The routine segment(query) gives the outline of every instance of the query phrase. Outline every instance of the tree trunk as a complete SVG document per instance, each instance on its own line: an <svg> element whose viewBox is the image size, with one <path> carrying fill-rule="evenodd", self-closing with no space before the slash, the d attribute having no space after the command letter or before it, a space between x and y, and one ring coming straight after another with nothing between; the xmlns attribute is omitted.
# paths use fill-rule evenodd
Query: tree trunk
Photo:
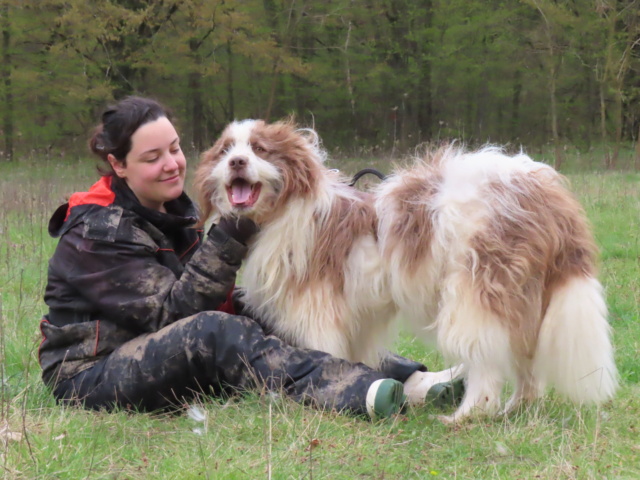
<svg viewBox="0 0 640 480"><path fill-rule="evenodd" d="M556 54L557 50L551 24L544 11L541 6L534 2L545 24L545 34L547 43L546 47L548 55L549 69L549 95L550 103L551 131L554 148L554 167L559 170L562 165L563 159L559 136L557 106L557 79L560 65L560 61L556 61Z"/></svg>
<svg viewBox="0 0 640 480"><path fill-rule="evenodd" d="M274 60L274 63L272 69L271 80L271 84L269 90L267 108L264 114L264 119L268 124L271 120L272 111L274 107L279 78L280 78L278 73L280 60L279 57Z"/></svg>
<svg viewBox="0 0 640 480"><path fill-rule="evenodd" d="M613 149L611 157L610 168L614 169L616 168L622 139L623 121L623 96L622 89L623 87L620 83L616 92L615 99L615 103L614 120L615 124L614 143Z"/></svg>
<svg viewBox="0 0 640 480"><path fill-rule="evenodd" d="M428 42L424 41L418 50L419 53L421 47L427 50L423 55L421 69L421 78L418 84L417 91L417 101L418 105L417 118L419 137L416 141L421 142L427 140L432 140L433 132L434 118L432 90L432 63L430 51L435 48L432 40ZM433 25L433 2L429 0L424 2L422 6L424 10L424 26L430 29Z"/></svg>
<svg viewBox="0 0 640 480"><path fill-rule="evenodd" d="M640 124L638 128L638 133L636 138L635 151L635 169L638 170L640 166Z"/></svg>
<svg viewBox="0 0 640 480"><path fill-rule="evenodd" d="M599 95L600 97L600 122L601 138L602 146L604 149L604 166L609 169L611 165L611 156L607 146L607 139L606 116L606 100L605 85L604 81L600 83Z"/></svg>
<svg viewBox="0 0 640 480"><path fill-rule="evenodd" d="M227 41L227 55L228 59L227 72L227 96L228 112L227 121L232 122L235 118L235 108L234 85L233 55L231 41Z"/></svg>
<svg viewBox="0 0 640 480"><path fill-rule="evenodd" d="M204 146L204 123L203 125L204 115L202 89L201 75L198 69L189 73L188 78L188 84L189 92L188 92L191 114L191 121L192 143L196 152L202 151ZM198 67L201 62L198 52L199 44L193 39L190 43L191 56Z"/></svg>
<svg viewBox="0 0 640 480"><path fill-rule="evenodd" d="M550 100L551 130L554 149L554 166L558 171L561 167L563 162L563 158L559 135L557 105L557 81L559 66L556 62L556 57L552 34L551 35L550 27L547 23L547 33L549 60L550 69L549 74L549 94Z"/></svg>
<svg viewBox="0 0 640 480"><path fill-rule="evenodd" d="M203 104L201 84L201 78L199 72L193 72L189 74L189 97L191 105L191 120L192 142L194 150L198 152L202 151L204 145L203 122Z"/></svg>
<svg viewBox="0 0 640 480"><path fill-rule="evenodd" d="M516 70L513 83L512 99L511 104L510 138L515 142L520 136L520 130L519 126L520 120L521 92L522 94L522 74L520 70Z"/></svg>
<svg viewBox="0 0 640 480"><path fill-rule="evenodd" d="M560 142L558 125L557 104L557 85L556 87L557 71L555 65L552 65L550 75L550 88L549 95L550 93L551 123L552 136L554 147L554 167L558 170L562 167L563 159L563 154ZM552 58L551 60L552 64L554 61Z"/></svg>
<svg viewBox="0 0 640 480"><path fill-rule="evenodd" d="M593 83L593 78L590 71L586 70L584 74L587 84L586 90L587 102L587 114L586 118L589 119L587 123L587 128L585 129L585 133L582 139L585 144L585 147L589 150L592 144L592 136L595 136L595 127L598 115L597 114L598 107L597 106L597 94L596 92L597 82Z"/></svg>
<svg viewBox="0 0 640 480"><path fill-rule="evenodd" d="M352 22L348 21L348 28L344 47L345 69L345 78L347 87L349 102L349 109L351 114L352 124L352 128L357 135L356 106L351 74L351 67L349 57L349 52L348 52L352 28Z"/></svg>
<svg viewBox="0 0 640 480"><path fill-rule="evenodd" d="M273 36L276 41L277 45L273 62L271 76L271 84L269 88L269 91L266 110L262 116L267 123L270 121L276 98L277 91L280 78L280 72L279 74L281 59L278 49L282 48L284 43L282 39L283 35L280 33L278 15L278 8L274 0L263 0L263 5L267 20L273 32Z"/></svg>
<svg viewBox="0 0 640 480"><path fill-rule="evenodd" d="M11 73L12 68L11 47L11 37L9 15L9 8L7 4L3 2L0 10L2 31L2 57L1 76L4 89L3 94L3 114L4 156L6 160L11 161L13 160L14 147L13 142L14 121L13 97Z"/></svg>

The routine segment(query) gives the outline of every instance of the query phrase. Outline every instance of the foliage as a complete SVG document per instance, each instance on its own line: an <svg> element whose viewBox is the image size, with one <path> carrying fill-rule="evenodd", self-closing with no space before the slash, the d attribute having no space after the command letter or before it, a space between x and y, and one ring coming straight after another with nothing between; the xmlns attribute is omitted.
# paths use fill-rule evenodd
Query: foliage
<svg viewBox="0 0 640 480"><path fill-rule="evenodd" d="M54 155L80 151L99 111L109 102L131 93L155 96L175 109L188 145L198 152L210 144L226 123L235 118L257 117L275 120L293 113L302 123L315 125L323 132L328 145L348 151L370 146L387 151L408 150L421 142L457 138L470 143L509 142L531 146L553 143L558 163L565 145L591 146L592 139L613 145L602 162L615 167L620 144L637 139L640 126L638 101L640 62L640 0L557 1L543 0L329 0L321 3L308 0L91 0L0 0L0 18L2 67L0 71L0 110L4 158L10 158L13 150Z"/></svg>

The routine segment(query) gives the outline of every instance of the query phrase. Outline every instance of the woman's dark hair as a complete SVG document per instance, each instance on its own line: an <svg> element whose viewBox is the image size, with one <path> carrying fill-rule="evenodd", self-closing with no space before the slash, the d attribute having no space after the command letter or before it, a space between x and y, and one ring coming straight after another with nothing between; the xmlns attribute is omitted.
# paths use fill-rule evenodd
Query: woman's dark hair
<svg viewBox="0 0 640 480"><path fill-rule="evenodd" d="M157 101L147 98L134 96L130 96L121 100L116 104L107 108L102 115L102 122L96 128L93 135L89 141L89 146L93 153L99 156L107 165L108 169L99 168L101 175L106 176L113 175L113 170L108 161L108 155L112 154L118 161L125 163L127 155L131 149L131 137L142 125L163 117L171 118L169 111Z"/></svg>

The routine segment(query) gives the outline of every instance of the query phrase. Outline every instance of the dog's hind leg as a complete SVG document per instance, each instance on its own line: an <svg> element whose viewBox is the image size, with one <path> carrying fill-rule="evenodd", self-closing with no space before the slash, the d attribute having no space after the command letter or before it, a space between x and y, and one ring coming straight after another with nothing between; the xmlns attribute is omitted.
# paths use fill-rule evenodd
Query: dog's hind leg
<svg viewBox="0 0 640 480"><path fill-rule="evenodd" d="M501 406L500 396L505 380L513 376L513 367L514 363L508 331L503 327L503 322L492 313L482 307L473 292L464 289L460 294L454 296L444 304L436 322L438 327L438 344L445 357L461 361L467 369L465 395L458 409L452 416L441 418L446 422L460 421L473 414L492 415L497 413Z"/></svg>

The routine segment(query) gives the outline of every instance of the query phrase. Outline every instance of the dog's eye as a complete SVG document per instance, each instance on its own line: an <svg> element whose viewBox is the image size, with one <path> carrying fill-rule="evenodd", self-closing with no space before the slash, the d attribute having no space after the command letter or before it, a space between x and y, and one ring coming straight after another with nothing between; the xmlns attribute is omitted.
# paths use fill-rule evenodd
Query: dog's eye
<svg viewBox="0 0 640 480"><path fill-rule="evenodd" d="M228 153L231 148L231 146L230 144L226 144L222 147L221 152L223 154L224 154Z"/></svg>
<svg viewBox="0 0 640 480"><path fill-rule="evenodd" d="M253 147L252 147L255 153L262 153L266 152L266 149L259 145L253 145Z"/></svg>

